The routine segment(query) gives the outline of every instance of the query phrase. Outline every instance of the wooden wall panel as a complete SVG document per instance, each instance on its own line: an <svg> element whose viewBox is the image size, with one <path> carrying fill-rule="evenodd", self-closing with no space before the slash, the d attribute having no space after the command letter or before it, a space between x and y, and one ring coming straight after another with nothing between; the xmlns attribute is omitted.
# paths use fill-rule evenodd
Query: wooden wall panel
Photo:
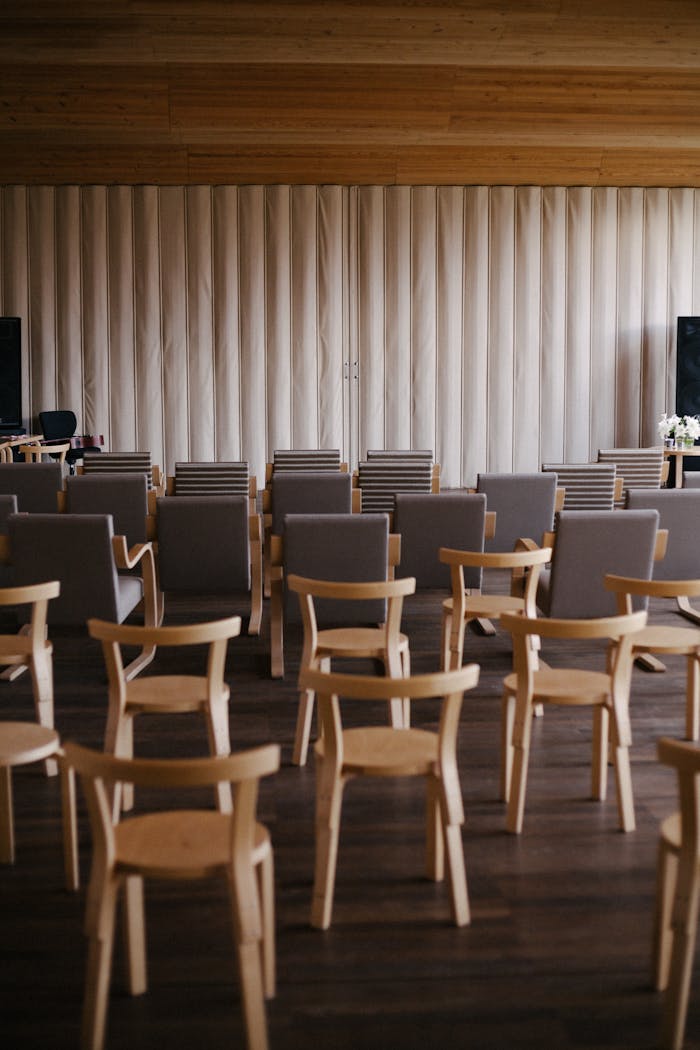
<svg viewBox="0 0 700 1050"><path fill-rule="evenodd" d="M109 351L109 405L105 419L95 416L91 417L92 425L99 425L101 434L107 428L114 449L136 449L137 420L135 302L136 287L135 274L134 209L134 193L130 187L121 186L108 189L108 239L109 317L108 341ZM79 433L86 433L87 424L79 420Z"/></svg>

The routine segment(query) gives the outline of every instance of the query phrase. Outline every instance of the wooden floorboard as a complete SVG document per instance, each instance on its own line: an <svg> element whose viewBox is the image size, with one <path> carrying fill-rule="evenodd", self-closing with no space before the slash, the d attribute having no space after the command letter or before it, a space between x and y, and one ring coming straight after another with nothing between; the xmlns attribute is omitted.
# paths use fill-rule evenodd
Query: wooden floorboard
<svg viewBox="0 0 700 1050"><path fill-rule="evenodd" d="M271 681L265 621L261 638L243 636L230 644L227 678L231 686L230 726L234 749L276 740L282 745L283 769L261 787L260 814L271 830L276 864L278 995L267 1007L272 1050L318 1047L327 1050L422 1050L426 1047L467 1047L471 1050L581 1050L656 1047L661 1000L649 983L655 852L659 820L675 807L675 780L654 758L659 735L683 736L684 661L674 657L664 675L634 670L632 768L638 827L631 835L618 832L613 778L606 803L589 800L590 713L553 709L536 723L523 834L519 838L504 832L504 808L497 798L500 683L511 659L508 637L468 635L466 658L481 663L481 683L465 702L460 737L460 766L467 821L464 842L473 918L471 926L459 930L450 924L446 888L423 879L423 799L419 784L406 781L350 784L344 806L333 926L324 934L308 925L313 861L313 763L302 770L291 765L299 639L289 634L286 680ZM8 1050L73 1050L78 1044L85 957L83 932L84 889L72 895L63 886L58 785L38 765L14 771L17 863L0 868L1 929L0 1044ZM108 1023L108 1050L152 1050L156 1047L226 1050L244 1044L225 888L216 883L154 884L146 891L150 990L138 999L126 995L119 944L116 951ZM63 737L101 747L105 722L105 682L100 648L68 629L55 630L56 725ZM139 754L195 754L207 748L204 725L194 716L137 722L136 743ZM403 623L410 638L415 672L437 667L440 599L422 596L408 603ZM31 692L28 680L0 684L1 718L31 718ZM228 605L168 602L168 623L227 613ZM688 1022L687 1048L700 1048L700 988L695 980ZM81 869L86 882L90 853L89 829L81 807ZM434 725L435 709L425 702L415 708L415 724ZM656 621L685 623L661 602L651 610ZM158 662L184 668L182 657L161 653ZM570 658L569 650L548 650L551 663ZM599 655L587 648L575 657L587 663Z"/></svg>

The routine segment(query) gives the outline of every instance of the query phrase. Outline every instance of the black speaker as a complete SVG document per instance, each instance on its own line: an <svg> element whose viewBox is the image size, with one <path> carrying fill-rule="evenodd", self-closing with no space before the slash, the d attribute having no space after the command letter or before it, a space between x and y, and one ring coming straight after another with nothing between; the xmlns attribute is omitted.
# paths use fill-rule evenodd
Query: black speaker
<svg viewBox="0 0 700 1050"><path fill-rule="evenodd" d="M700 317L678 317L677 326L676 387L676 414L681 415L700 415Z"/></svg>
<svg viewBox="0 0 700 1050"><path fill-rule="evenodd" d="M21 380L21 319L17 317L0 317L0 431L9 432L21 432L22 415Z"/></svg>

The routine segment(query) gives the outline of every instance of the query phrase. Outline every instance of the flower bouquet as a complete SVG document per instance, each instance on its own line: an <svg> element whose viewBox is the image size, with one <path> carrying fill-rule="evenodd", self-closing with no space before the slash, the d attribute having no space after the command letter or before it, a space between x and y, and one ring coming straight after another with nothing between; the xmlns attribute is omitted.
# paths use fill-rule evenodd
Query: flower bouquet
<svg viewBox="0 0 700 1050"><path fill-rule="evenodd" d="M675 414L669 416L664 412L658 424L658 432L667 447L684 448L694 447L695 441L700 435L700 420L699 416L687 415L679 416Z"/></svg>

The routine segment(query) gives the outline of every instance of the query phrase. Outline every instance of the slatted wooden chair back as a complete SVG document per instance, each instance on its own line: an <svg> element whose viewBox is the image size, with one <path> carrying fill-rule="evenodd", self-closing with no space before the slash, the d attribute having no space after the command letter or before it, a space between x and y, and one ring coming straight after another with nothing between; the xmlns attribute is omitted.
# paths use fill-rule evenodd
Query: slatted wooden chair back
<svg viewBox="0 0 700 1050"><path fill-rule="evenodd" d="M631 489L660 489L667 467L667 462L664 458L662 446L643 448L598 449L598 462L616 464L617 474L622 480L623 494L615 502L616 508L623 508L625 500L625 492Z"/></svg>
<svg viewBox="0 0 700 1050"><path fill-rule="evenodd" d="M86 452L84 456L82 472L87 474L95 472L102 473L127 473L138 472L146 474L149 489L155 487L160 484L160 472L158 467L152 464L151 452L115 452Z"/></svg>
<svg viewBox="0 0 700 1050"><path fill-rule="evenodd" d="M615 463L593 463L563 464L543 464L542 471L556 473L559 486L565 490L563 510L613 510L615 505L617 469Z"/></svg>

